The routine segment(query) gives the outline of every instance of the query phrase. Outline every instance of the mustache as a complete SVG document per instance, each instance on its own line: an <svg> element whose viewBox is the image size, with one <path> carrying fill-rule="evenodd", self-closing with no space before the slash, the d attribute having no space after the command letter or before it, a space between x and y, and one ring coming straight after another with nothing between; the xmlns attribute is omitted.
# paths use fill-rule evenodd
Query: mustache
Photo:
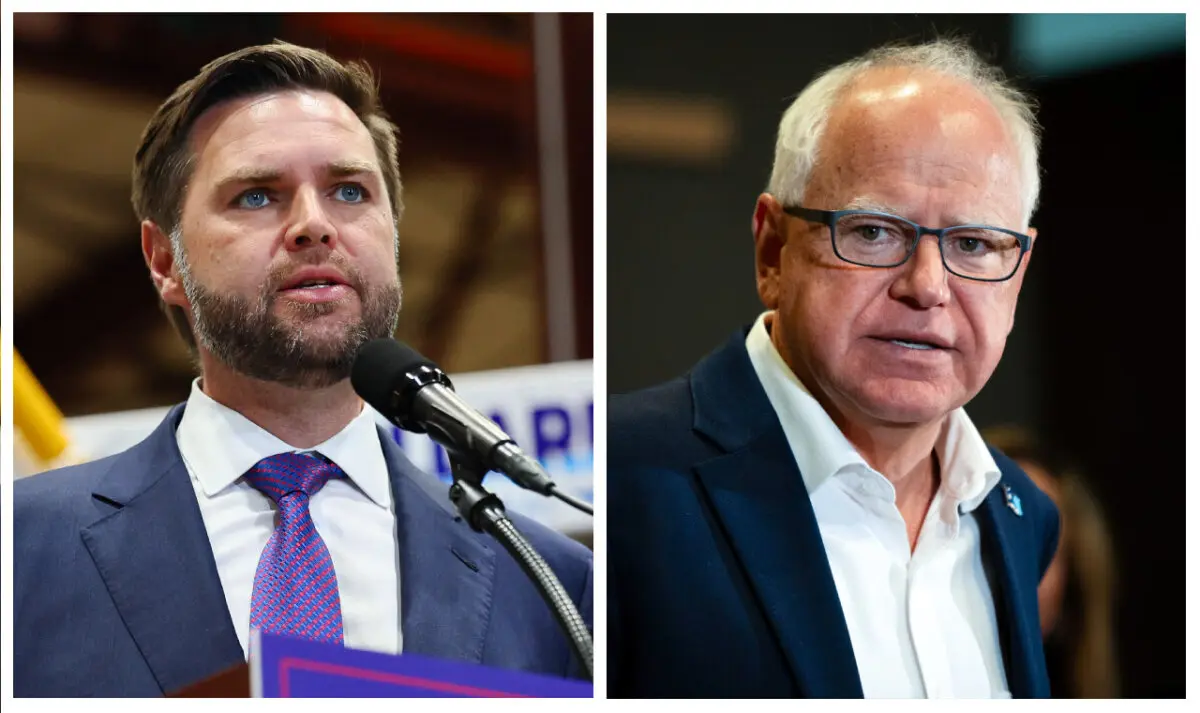
<svg viewBox="0 0 1200 713"><path fill-rule="evenodd" d="M364 286L365 282L361 272L356 268L344 257L336 253L331 253L327 259L321 261L305 260L291 260L271 268L263 282L263 292L264 296L274 295L300 269L306 267L334 267L345 279L347 284L359 294L364 294Z"/></svg>

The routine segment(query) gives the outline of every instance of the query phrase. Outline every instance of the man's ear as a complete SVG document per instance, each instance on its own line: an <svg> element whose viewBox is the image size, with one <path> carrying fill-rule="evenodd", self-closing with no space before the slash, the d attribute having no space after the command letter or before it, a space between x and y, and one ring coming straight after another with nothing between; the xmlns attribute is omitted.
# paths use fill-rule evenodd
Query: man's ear
<svg viewBox="0 0 1200 713"><path fill-rule="evenodd" d="M776 309L779 301L779 289L783 247L786 243L787 235L782 209L775 197L768 193L763 193L758 197L752 221L752 229L755 245L755 266L757 287L760 299L767 309Z"/></svg>
<svg viewBox="0 0 1200 713"><path fill-rule="evenodd" d="M166 304L187 308L188 303L179 274L171 241L158 225L148 219L141 222L141 240L143 256L150 272L151 278L161 298Z"/></svg>

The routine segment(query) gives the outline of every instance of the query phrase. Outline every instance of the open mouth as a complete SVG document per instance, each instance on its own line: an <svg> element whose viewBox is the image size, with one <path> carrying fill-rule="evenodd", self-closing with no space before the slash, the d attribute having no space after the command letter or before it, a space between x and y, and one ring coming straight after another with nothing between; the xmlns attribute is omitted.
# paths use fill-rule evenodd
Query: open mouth
<svg viewBox="0 0 1200 713"><path fill-rule="evenodd" d="M889 343L907 349L919 351L941 351L950 348L941 343L937 343L925 339L881 336L873 338L879 341Z"/></svg>
<svg viewBox="0 0 1200 713"><path fill-rule="evenodd" d="M334 281L321 279L314 279L312 280L306 280L286 288L284 289L313 289L333 286L342 284Z"/></svg>
<svg viewBox="0 0 1200 713"><path fill-rule="evenodd" d="M942 348L935 345L923 342L909 341L897 339L889 339L890 342L906 348L920 350L932 350Z"/></svg>

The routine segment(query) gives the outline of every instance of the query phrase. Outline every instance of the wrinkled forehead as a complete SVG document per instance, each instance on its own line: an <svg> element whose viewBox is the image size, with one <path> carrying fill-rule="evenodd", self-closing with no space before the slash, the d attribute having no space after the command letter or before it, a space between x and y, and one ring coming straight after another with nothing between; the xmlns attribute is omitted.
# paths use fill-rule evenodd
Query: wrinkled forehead
<svg viewBox="0 0 1200 713"><path fill-rule="evenodd" d="M1020 166L1016 145L998 111L982 93L965 82L926 71L901 68L871 69L848 85L833 106L818 149L818 158L809 187L812 191L847 202L855 198L861 205L874 200L877 207L901 208L920 191L941 195L963 204L946 210L963 214L964 222L1019 222L1022 216Z"/></svg>

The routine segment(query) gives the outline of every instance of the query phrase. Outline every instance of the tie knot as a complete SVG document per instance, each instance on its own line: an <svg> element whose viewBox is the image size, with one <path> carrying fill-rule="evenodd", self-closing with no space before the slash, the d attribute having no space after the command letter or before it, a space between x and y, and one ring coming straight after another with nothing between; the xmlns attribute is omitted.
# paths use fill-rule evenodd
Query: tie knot
<svg viewBox="0 0 1200 713"><path fill-rule="evenodd" d="M278 503L285 495L297 492L302 492L311 497L323 487L330 479L345 477L344 472L335 464L316 454L282 453L265 458L254 465L244 476L246 482Z"/></svg>

